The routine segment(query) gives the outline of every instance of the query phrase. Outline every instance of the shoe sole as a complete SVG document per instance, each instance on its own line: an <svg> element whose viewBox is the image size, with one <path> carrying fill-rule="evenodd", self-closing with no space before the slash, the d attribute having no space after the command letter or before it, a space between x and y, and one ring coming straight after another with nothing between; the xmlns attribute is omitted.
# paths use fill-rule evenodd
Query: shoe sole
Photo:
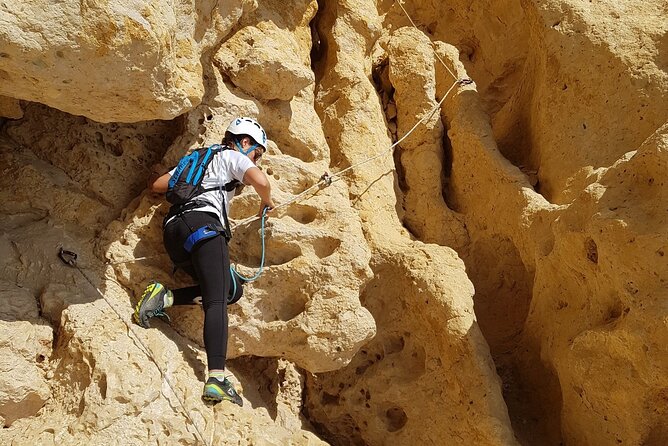
<svg viewBox="0 0 668 446"><path fill-rule="evenodd" d="M224 399L219 398L211 396L203 395L202 394L202 399L207 402L214 403L218 403L223 401Z"/></svg>
<svg viewBox="0 0 668 446"><path fill-rule="evenodd" d="M224 401L228 401L232 403L237 405L242 406L243 402L240 396L238 401L221 390L220 392L203 392L202 399L208 402L214 403L218 403Z"/></svg>
<svg viewBox="0 0 668 446"><path fill-rule="evenodd" d="M237 405L242 406L240 403L228 397L228 398L222 397L224 398L214 397L215 396L202 395L202 399L207 402L210 403L215 404L219 403L223 401L227 401Z"/></svg>

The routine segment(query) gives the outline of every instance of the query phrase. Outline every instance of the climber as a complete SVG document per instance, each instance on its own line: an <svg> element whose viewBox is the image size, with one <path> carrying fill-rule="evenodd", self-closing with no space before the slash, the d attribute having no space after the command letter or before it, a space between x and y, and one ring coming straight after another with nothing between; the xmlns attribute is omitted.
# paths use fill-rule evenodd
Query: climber
<svg viewBox="0 0 668 446"><path fill-rule="evenodd" d="M269 180L256 164L266 150L266 134L258 122L251 118L241 117L233 120L227 128L223 141L205 168L198 194L184 204L173 204L163 223L163 241L168 254L176 266L185 270L200 285L178 289L169 290L159 283L153 282L147 286L135 308L134 319L139 325L149 328L149 318L156 316L166 316L164 309L173 305L193 304L196 297L201 296L204 313L203 335L209 371L202 397L205 401L217 403L226 400L242 406L242 400L224 373L226 357L228 330L227 304L231 281L229 254L227 244L230 234L227 219L230 200L234 197L236 184L252 185L261 200L260 214L274 208ZM180 166L157 178L149 187L154 192L169 194L182 171L177 171Z"/></svg>

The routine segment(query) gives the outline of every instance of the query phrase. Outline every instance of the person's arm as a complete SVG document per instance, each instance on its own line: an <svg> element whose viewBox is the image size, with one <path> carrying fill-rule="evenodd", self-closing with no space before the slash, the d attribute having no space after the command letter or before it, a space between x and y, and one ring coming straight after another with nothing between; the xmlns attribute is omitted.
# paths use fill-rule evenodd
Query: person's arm
<svg viewBox="0 0 668 446"><path fill-rule="evenodd" d="M165 173L152 182L149 187L152 192L157 193L164 194L168 189L168 184L171 177L170 173Z"/></svg>
<svg viewBox="0 0 668 446"><path fill-rule="evenodd" d="M261 215L265 207L269 207L269 209L273 209L275 205L271 197L271 187L268 179L264 173L258 167L252 167L247 169L243 177L243 183L250 185L253 187L260 197L261 203L259 215Z"/></svg>
<svg viewBox="0 0 668 446"><path fill-rule="evenodd" d="M151 168L151 172L148 178L147 183L147 187L151 192L156 193L164 194L167 189L169 180L171 176L169 175L170 169L165 167L161 164L154 164ZM165 180L165 174L167 177Z"/></svg>

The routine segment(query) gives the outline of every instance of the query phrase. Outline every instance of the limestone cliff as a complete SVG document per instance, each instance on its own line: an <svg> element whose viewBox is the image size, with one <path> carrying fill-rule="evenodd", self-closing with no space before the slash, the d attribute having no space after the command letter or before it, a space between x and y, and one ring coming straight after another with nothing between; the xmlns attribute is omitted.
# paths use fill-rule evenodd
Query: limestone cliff
<svg viewBox="0 0 668 446"><path fill-rule="evenodd" d="M627 2L571 0L435 1L310 0L131 2L124 1L0 2L0 334L1 444L410 445L668 445L668 105L668 5L662 0ZM188 277L173 270L162 246L161 222L168 209L164 199L146 191L146 181L155 165L171 166L191 148L219 142L232 116L255 116L266 128L270 147L261 167L270 178L278 208L266 226L266 268L259 280L246 285L244 299L230 307L229 369L247 404L207 406L199 399L206 368L201 336L202 312L198 307L168 309L172 323L156 321L148 331L131 323L131 311L147 281L156 278L172 288L190 284ZM254 274L262 258L257 196L247 189L233 202L231 256L241 273ZM61 247L77 254L75 267L58 259Z"/></svg>

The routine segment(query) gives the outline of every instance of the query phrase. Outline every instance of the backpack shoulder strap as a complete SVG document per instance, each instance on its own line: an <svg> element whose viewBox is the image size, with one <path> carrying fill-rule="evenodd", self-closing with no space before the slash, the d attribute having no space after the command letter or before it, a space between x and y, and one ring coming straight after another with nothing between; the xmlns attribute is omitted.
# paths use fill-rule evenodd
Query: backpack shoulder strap
<svg viewBox="0 0 668 446"><path fill-rule="evenodd" d="M227 192L230 192L238 187L242 183L235 179L234 179L223 185L223 189ZM229 146L225 145L215 144L210 147L210 148L214 154L217 153L222 152L226 150L233 150ZM218 190L219 186L212 186L214 187L206 188L202 189L202 193L215 190Z"/></svg>

